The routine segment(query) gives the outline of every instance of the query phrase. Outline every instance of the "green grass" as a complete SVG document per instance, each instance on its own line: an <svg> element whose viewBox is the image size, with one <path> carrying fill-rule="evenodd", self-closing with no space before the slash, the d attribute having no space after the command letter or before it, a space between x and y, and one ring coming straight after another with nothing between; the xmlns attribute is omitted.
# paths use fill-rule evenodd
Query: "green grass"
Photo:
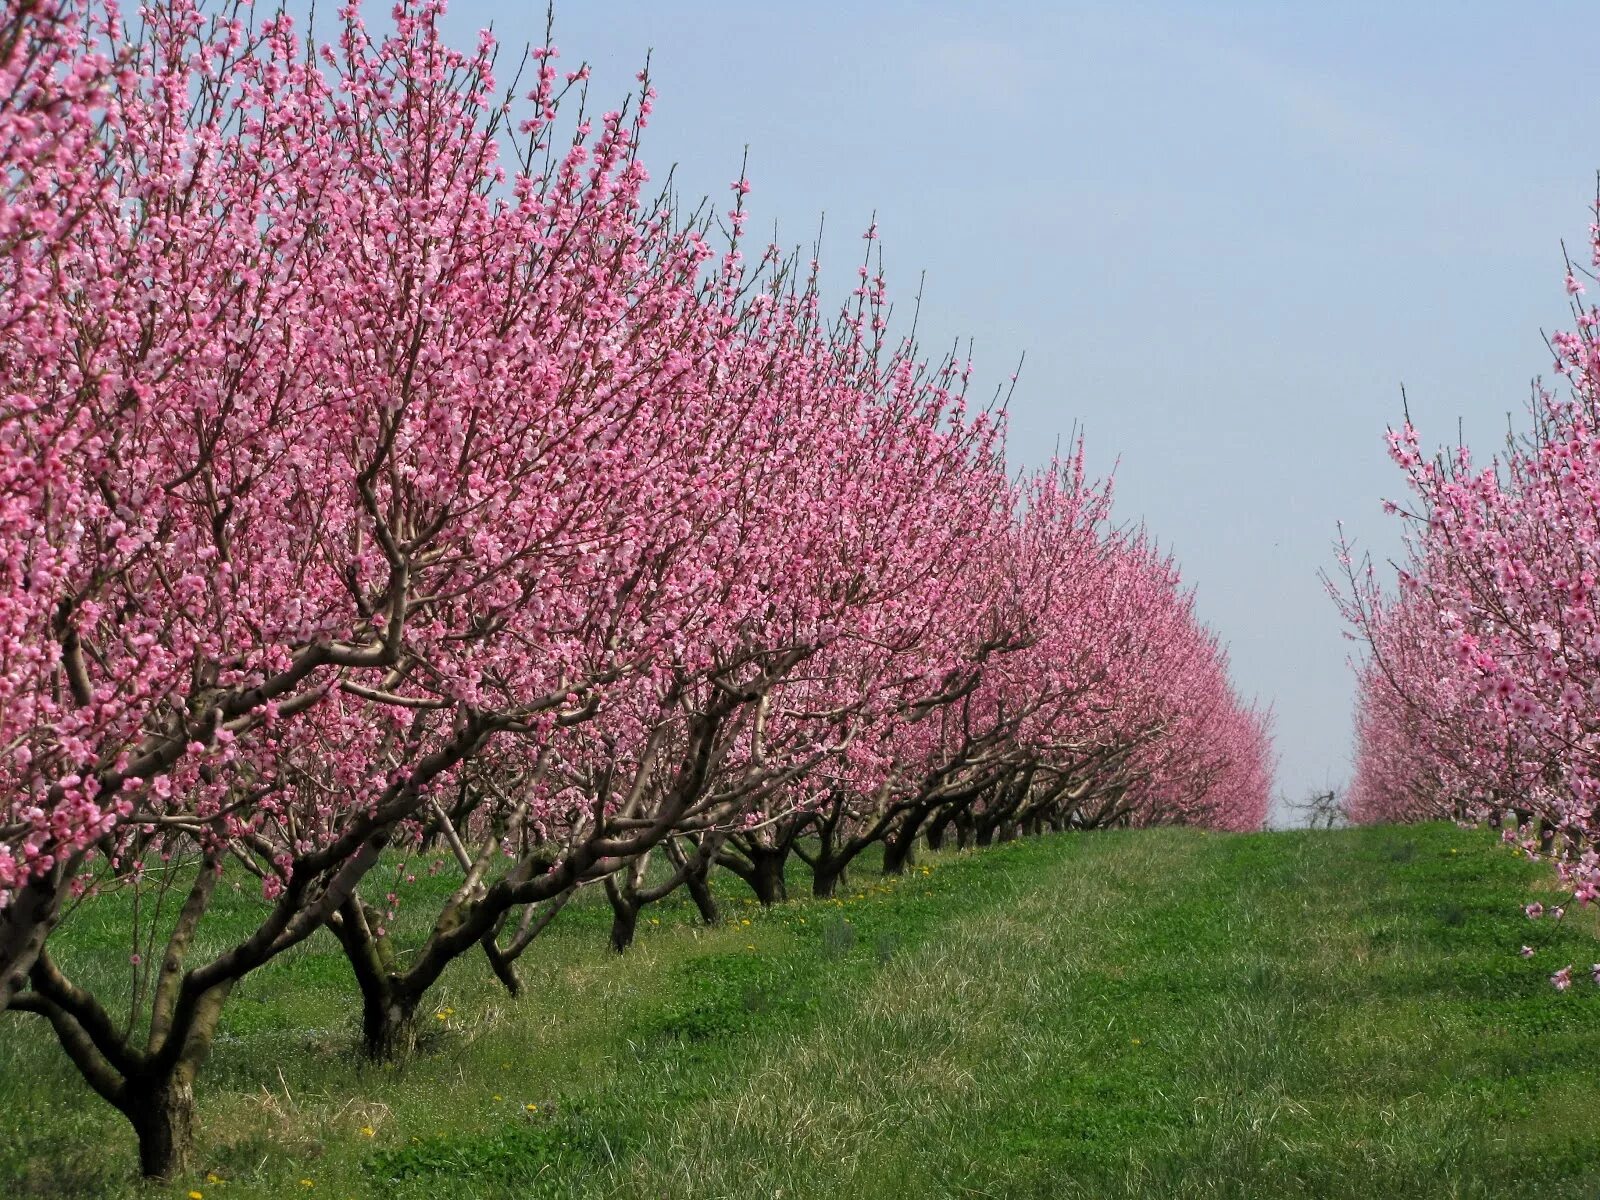
<svg viewBox="0 0 1600 1200"><path fill-rule="evenodd" d="M1600 1125L1592 1115L1600 1072L1600 995L1587 970L1600 953L1592 920L1528 923L1519 906L1547 886L1544 873L1480 834L1430 827L1232 837L1171 830L1059 837L931 859L932 870L886 886L859 873L840 904L799 901L765 913L735 902L723 927L699 929L684 904L659 905L635 948L620 958L603 949L607 910L589 897L574 903L526 957L527 996L510 1001L474 957L459 962L440 987L423 1056L403 1070L363 1068L352 1059L354 990L334 944L322 936L247 980L231 1003L223 1036L201 1079L201 1172L145 1192L131 1181L132 1138L120 1119L78 1082L36 1018L0 1015L0 1179L4 1196L384 1197L999 1197L1594 1197L1600 1190ZM64 929L62 956L72 970L109 981L126 968L108 899L85 905ZM1574 989L1556 994L1545 976L1572 961ZM1523 941L1540 948L1531 963L1515 954Z"/></svg>

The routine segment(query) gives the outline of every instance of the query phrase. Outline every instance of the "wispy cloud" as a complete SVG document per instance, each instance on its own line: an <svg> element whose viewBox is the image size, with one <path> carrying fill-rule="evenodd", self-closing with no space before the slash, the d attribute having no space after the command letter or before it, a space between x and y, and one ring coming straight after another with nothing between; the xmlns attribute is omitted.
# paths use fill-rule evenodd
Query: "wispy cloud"
<svg viewBox="0 0 1600 1200"><path fill-rule="evenodd" d="M1266 113L1276 113L1282 121L1327 147L1365 164L1413 165L1428 149L1409 140L1391 117L1380 116L1356 96L1356 84L1314 73L1308 65L1277 58L1213 27L1145 13L1143 17L1159 28L1170 49L1203 77L1208 75L1255 94Z"/></svg>

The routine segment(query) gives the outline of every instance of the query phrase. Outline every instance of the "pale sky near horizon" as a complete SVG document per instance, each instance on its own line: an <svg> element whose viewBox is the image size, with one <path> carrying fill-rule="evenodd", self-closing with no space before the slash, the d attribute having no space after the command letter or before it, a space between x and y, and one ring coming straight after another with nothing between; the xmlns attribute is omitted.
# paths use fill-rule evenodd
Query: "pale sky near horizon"
<svg viewBox="0 0 1600 1200"><path fill-rule="evenodd" d="M1576 4L1542 4L1538 21L1511 5L1340 4L742 3L566 0L555 13L563 66L592 62L597 110L623 96L648 49L660 95L643 157L658 180L676 163L679 191L725 203L747 144L754 231L777 225L781 243L807 242L826 213L825 255L843 281L858 260L860 232L876 212L893 293L908 303L926 271L921 327L931 349L971 335L981 380L994 384L1028 356L1011 410L1011 457L1036 464L1081 426L1093 467L1116 471L1119 518L1144 522L1179 558L1203 616L1229 643L1238 688L1275 708L1280 792L1292 799L1350 773L1351 650L1317 575L1332 564L1336 521L1381 558L1398 546L1398 525L1379 506L1400 484L1384 455L1382 430L1399 416L1402 383L1426 442L1454 442L1460 417L1468 440L1486 454L1503 439L1508 411L1521 423L1531 377L1549 369L1540 333L1565 323L1561 240L1583 259L1600 146L1588 140L1598 102L1581 69L1593 13ZM455 0L449 22L464 35L491 21L516 46L543 33L544 5Z"/></svg>

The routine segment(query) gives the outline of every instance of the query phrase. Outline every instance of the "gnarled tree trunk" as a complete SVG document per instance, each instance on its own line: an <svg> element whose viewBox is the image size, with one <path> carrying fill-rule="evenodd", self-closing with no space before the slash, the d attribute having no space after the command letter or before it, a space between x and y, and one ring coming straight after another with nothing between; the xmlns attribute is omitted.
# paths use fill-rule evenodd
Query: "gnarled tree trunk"
<svg viewBox="0 0 1600 1200"><path fill-rule="evenodd" d="M137 1137L141 1174L148 1179L166 1181L191 1171L196 1117L192 1071L184 1071L172 1077L129 1084L126 1102L120 1106L134 1128Z"/></svg>
<svg viewBox="0 0 1600 1200"><path fill-rule="evenodd" d="M635 937L641 903L631 891L618 886L613 875L604 880L605 891L613 912L613 917L610 934L610 945L614 951L623 952L631 945Z"/></svg>
<svg viewBox="0 0 1600 1200"><path fill-rule="evenodd" d="M885 841L882 873L887 876L903 874L908 866L914 865L917 839L919 832L919 823L914 820L915 814L909 814L902 829Z"/></svg>
<svg viewBox="0 0 1600 1200"><path fill-rule="evenodd" d="M788 847L775 849L746 844L739 847L738 853L725 852L718 855L717 861L742 879L750 888L762 905L771 906L785 901L787 897L784 869L789 853Z"/></svg>

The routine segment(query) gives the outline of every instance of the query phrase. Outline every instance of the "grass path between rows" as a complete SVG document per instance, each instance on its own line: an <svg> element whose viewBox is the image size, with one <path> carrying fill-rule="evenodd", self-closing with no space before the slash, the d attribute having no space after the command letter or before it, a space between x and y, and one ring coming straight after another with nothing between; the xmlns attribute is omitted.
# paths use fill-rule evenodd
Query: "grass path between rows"
<svg viewBox="0 0 1600 1200"><path fill-rule="evenodd" d="M696 928L686 907L666 904L627 956L603 951L604 905L573 905L529 968L528 997L510 1002L471 959L445 981L425 1055L403 1071L357 1069L350 1056L349 985L332 943L315 943L250 980L202 1084L204 1171L169 1188L141 1190L126 1177L132 1138L63 1066L40 1026L0 1017L0 1175L22 1196L385 1197L871 1198L876 1197L1594 1197L1600 1190L1600 992L1587 977L1600 949L1591 920L1528 922L1519 911L1545 877L1484 834L1430 827L1236 836L1167 829L1066 836L935 858L901 882L858 884L837 903L799 901L765 912L743 905L718 929ZM90 920L81 934L80 970L108 954ZM1545 976L1571 961L1577 983L1557 994Z"/></svg>

